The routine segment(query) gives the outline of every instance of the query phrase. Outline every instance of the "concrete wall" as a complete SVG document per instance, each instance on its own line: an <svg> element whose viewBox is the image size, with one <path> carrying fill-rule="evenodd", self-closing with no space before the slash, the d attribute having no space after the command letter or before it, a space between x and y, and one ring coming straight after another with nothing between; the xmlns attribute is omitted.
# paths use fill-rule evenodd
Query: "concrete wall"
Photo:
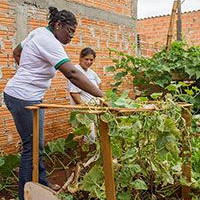
<svg viewBox="0 0 200 200"><path fill-rule="evenodd" d="M148 18L140 20L138 20L137 24L138 34L140 35L141 39L141 46L142 54L145 55L151 56L154 52L158 50L164 45L166 45L167 36L170 18L169 14L168 16L164 16ZM183 37L186 42L190 45L200 45L200 10L198 11L188 12L182 14L182 27ZM173 40L176 40L176 23L174 27Z"/></svg>
<svg viewBox="0 0 200 200"><path fill-rule="evenodd" d="M64 9L72 11L77 17L79 25L75 36L71 43L65 48L73 63L77 63L80 50L85 47L89 46L95 49L97 53L97 57L93 69L98 73L102 80L102 88L105 92L109 88L112 81L112 75L105 72L105 67L113 63L108 57L108 47L115 48L129 52L131 51L131 44L135 39L135 19L137 7L137 0L103 0L99 1L89 0L78 0L74 1L58 0L1 0L0 3L0 150L10 153L17 151L16 146L19 140L12 118L5 106L3 101L2 94L5 85L10 78L15 74L17 66L14 62L12 55L12 49L32 30L38 27L47 25L47 15L49 6L54 6L60 9ZM65 137L70 131L70 125L68 124L69 110L58 109L54 110L46 110L45 127L45 131L46 141L52 140L61 137ZM52 81L51 89L46 92L44 102L48 103L69 104L66 89L66 80L62 74L58 72L56 76ZM132 89L132 84L127 82L123 87Z"/></svg>

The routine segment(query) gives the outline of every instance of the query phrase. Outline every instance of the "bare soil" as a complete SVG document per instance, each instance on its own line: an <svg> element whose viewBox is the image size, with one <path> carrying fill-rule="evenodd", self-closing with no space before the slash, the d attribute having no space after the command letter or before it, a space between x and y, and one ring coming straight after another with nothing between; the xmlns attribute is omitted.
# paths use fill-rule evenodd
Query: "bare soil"
<svg viewBox="0 0 200 200"><path fill-rule="evenodd" d="M48 157L45 157L44 161L47 172L48 177L48 181L53 184L57 184L62 187L64 185L68 178L74 170L76 165L78 161L87 159L87 154L96 148L93 146L89 148L88 152L81 150L83 149L78 145L77 144L77 149L74 150L74 151L70 149L66 151L66 156L61 154L53 155L50 156L50 160ZM13 200L17 199L17 192L18 188L17 185L17 181L13 182L14 183L12 184L17 186L13 187L11 191L5 190L5 189L0 191L0 200ZM86 192L78 192L74 197L75 200L85 200L89 199L88 197L88 193ZM18 174L15 175L18 176Z"/></svg>

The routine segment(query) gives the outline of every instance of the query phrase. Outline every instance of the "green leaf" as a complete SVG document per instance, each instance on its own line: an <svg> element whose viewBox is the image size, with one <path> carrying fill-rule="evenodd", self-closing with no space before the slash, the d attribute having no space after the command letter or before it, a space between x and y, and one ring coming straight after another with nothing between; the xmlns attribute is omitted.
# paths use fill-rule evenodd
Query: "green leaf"
<svg viewBox="0 0 200 200"><path fill-rule="evenodd" d="M191 88L196 91L194 92L199 92L200 90L198 87L194 86Z"/></svg>
<svg viewBox="0 0 200 200"><path fill-rule="evenodd" d="M153 100L157 99L163 95L163 93L153 93L152 95L151 93L151 98L155 99Z"/></svg>
<svg viewBox="0 0 200 200"><path fill-rule="evenodd" d="M128 167L124 166L123 167L120 174L118 174L118 179L119 177L121 187L123 188L127 188L130 183L129 183L132 177L132 176Z"/></svg>
<svg viewBox="0 0 200 200"><path fill-rule="evenodd" d="M104 178L103 171L102 167L101 167L97 165L93 166L91 170L85 175L83 179L83 183L82 187L84 191L86 191L90 192L91 196L96 197L100 199L105 199L105 193Z"/></svg>
<svg viewBox="0 0 200 200"><path fill-rule="evenodd" d="M77 123L76 116L78 113L77 111L72 111L70 115L70 119L69 120L71 124L76 124Z"/></svg>
<svg viewBox="0 0 200 200"><path fill-rule="evenodd" d="M90 130L87 126L83 125L77 128L73 131L73 134L78 135L87 135L90 131Z"/></svg>
<svg viewBox="0 0 200 200"><path fill-rule="evenodd" d="M80 113L76 115L76 120L80 123L84 125L89 125L94 122L93 121L93 120L90 119L87 114L80 114Z"/></svg>
<svg viewBox="0 0 200 200"><path fill-rule="evenodd" d="M142 129L142 125L141 120L140 122L139 120L135 122L132 127L133 127L133 129L137 130L137 131Z"/></svg>
<svg viewBox="0 0 200 200"><path fill-rule="evenodd" d="M163 183L164 181L163 186L166 185L170 184L174 184L174 180L170 173L168 172L164 174L163 175Z"/></svg>
<svg viewBox="0 0 200 200"><path fill-rule="evenodd" d="M64 194L59 194L58 197L59 199L66 200L73 200L74 199L72 195Z"/></svg>
<svg viewBox="0 0 200 200"><path fill-rule="evenodd" d="M113 100L114 101L118 98L116 92L115 92L112 90L107 90L105 94L106 98L109 100Z"/></svg>
<svg viewBox="0 0 200 200"><path fill-rule="evenodd" d="M154 82L159 86L163 88L168 84L169 84L171 80L166 76L166 78L158 79Z"/></svg>
<svg viewBox="0 0 200 200"><path fill-rule="evenodd" d="M174 166L172 167L172 171L173 170L177 172L181 172L182 170L182 164L183 163L179 162Z"/></svg>
<svg viewBox="0 0 200 200"><path fill-rule="evenodd" d="M5 164L4 157L0 157L0 166L4 165Z"/></svg>
<svg viewBox="0 0 200 200"><path fill-rule="evenodd" d="M113 66L108 66L110 67L106 67L106 71L108 72L112 72L116 71L115 67Z"/></svg>
<svg viewBox="0 0 200 200"><path fill-rule="evenodd" d="M127 72L120 72L116 73L116 74L114 78L114 80L118 81L122 81L121 80L125 75L126 77Z"/></svg>
<svg viewBox="0 0 200 200"><path fill-rule="evenodd" d="M15 168L19 166L19 157L20 159L19 155L8 155L4 157L1 158L4 160L4 165L2 161L2 165L0 167L0 173L3 177L8 178L10 175L11 177L12 172Z"/></svg>
<svg viewBox="0 0 200 200"><path fill-rule="evenodd" d="M119 193L117 197L119 197L116 199L123 200L132 200L132 196L130 192L128 191L126 192Z"/></svg>
<svg viewBox="0 0 200 200"><path fill-rule="evenodd" d="M113 103L117 106L115 107L128 107L129 104L128 104L126 99L124 98L120 98L115 102Z"/></svg>
<svg viewBox="0 0 200 200"><path fill-rule="evenodd" d="M173 142L174 140L175 142L175 137L177 137L180 137L181 133L182 132L178 129L176 124L174 120L168 117L167 119L166 117L165 124L165 129L169 131L170 132L172 132L170 133L174 135L175 136L174 138L172 135L173 139L174 139Z"/></svg>
<svg viewBox="0 0 200 200"><path fill-rule="evenodd" d="M58 139L55 141L49 142L48 145L50 152L50 154L59 153L65 154L65 139L61 138L59 139Z"/></svg>
<svg viewBox="0 0 200 200"><path fill-rule="evenodd" d="M186 87L190 86L190 84L183 82L179 82L179 86L180 85L184 87Z"/></svg>
<svg viewBox="0 0 200 200"><path fill-rule="evenodd" d="M141 165L135 164L130 164L129 167L130 171L133 177L135 174L141 173L142 171L142 170L140 166Z"/></svg>
<svg viewBox="0 0 200 200"><path fill-rule="evenodd" d="M131 185L135 188L133 189L140 190L147 190L148 188L146 184L143 180L139 179L137 179L133 182L131 182Z"/></svg>
<svg viewBox="0 0 200 200"><path fill-rule="evenodd" d="M102 121L106 122L107 123L111 121L112 120L112 116L108 113L104 113L104 114L100 116Z"/></svg>
<svg viewBox="0 0 200 200"><path fill-rule="evenodd" d="M129 90L124 90L121 96L119 97L122 98L128 98L129 92Z"/></svg>
<svg viewBox="0 0 200 200"><path fill-rule="evenodd" d="M65 141L65 147L68 148L76 149L77 147L77 142L76 142L73 140L74 136L74 134L69 134L66 140Z"/></svg>
<svg viewBox="0 0 200 200"><path fill-rule="evenodd" d="M196 74L196 79L199 79L200 77L200 72L198 71L196 71L195 76Z"/></svg>
<svg viewBox="0 0 200 200"><path fill-rule="evenodd" d="M124 156L120 159L125 160L126 160L133 157L136 153L136 151L133 147L132 149L128 149L124 154Z"/></svg>
<svg viewBox="0 0 200 200"><path fill-rule="evenodd" d="M158 171L157 167L155 166L153 162L151 162L151 166L153 171L156 172Z"/></svg>
<svg viewBox="0 0 200 200"><path fill-rule="evenodd" d="M147 98L149 97L140 97L136 99L138 100L136 101L143 102L150 100Z"/></svg>
<svg viewBox="0 0 200 200"><path fill-rule="evenodd" d="M191 90L187 89L183 90L189 95L192 95L190 96L194 95L194 92Z"/></svg>
<svg viewBox="0 0 200 200"><path fill-rule="evenodd" d="M166 90L171 91L178 92L178 88L176 84L172 84L168 85L165 89L168 89Z"/></svg>

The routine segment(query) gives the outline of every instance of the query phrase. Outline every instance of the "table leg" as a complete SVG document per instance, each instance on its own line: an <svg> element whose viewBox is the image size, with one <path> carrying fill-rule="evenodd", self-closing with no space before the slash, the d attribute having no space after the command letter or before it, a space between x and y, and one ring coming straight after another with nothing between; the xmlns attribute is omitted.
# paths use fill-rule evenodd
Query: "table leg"
<svg viewBox="0 0 200 200"><path fill-rule="evenodd" d="M35 109L33 109L33 171L32 178L33 182L38 182L39 178L39 108Z"/></svg>
<svg viewBox="0 0 200 200"><path fill-rule="evenodd" d="M109 134L109 129L108 124L100 120L100 137L101 151L103 159L103 165L105 181L106 193L106 199L109 200L116 200L116 194L115 189L114 176L112 164L112 153L110 141Z"/></svg>
<svg viewBox="0 0 200 200"><path fill-rule="evenodd" d="M190 139L186 130L184 130L182 134L182 147L183 145L182 154L182 174L186 181L191 182L191 152L190 143ZM191 125L191 114L189 109L183 107L182 116L185 120L186 124L186 127L190 127ZM191 190L190 186L183 186L182 189L182 199L185 200L191 200L192 198L190 195Z"/></svg>

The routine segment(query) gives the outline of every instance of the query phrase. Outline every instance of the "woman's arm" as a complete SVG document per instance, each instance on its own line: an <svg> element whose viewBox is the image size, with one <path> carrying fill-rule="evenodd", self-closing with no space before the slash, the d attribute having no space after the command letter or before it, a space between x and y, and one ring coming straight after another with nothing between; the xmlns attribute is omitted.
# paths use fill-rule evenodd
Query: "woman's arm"
<svg viewBox="0 0 200 200"><path fill-rule="evenodd" d="M13 53L13 56L17 64L19 65L20 58L22 49L20 45L19 45L14 49Z"/></svg>
<svg viewBox="0 0 200 200"><path fill-rule="evenodd" d="M77 69L69 62L63 64L59 67L59 71L61 71L66 78L67 78L75 85L86 92L87 92L93 96L98 97L103 97L103 92L98 88L90 81L89 80L84 74Z"/></svg>

